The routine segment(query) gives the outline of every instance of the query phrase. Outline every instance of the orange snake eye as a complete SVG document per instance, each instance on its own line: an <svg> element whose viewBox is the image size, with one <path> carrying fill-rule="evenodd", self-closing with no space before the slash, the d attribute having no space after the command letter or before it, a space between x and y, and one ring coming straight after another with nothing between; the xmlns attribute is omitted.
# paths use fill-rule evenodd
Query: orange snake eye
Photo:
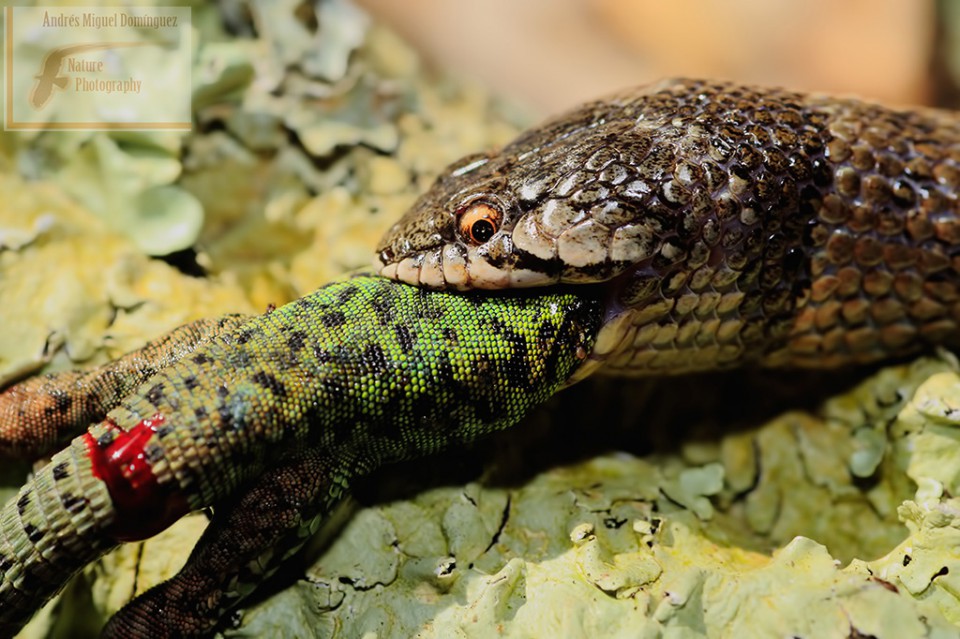
<svg viewBox="0 0 960 639"><path fill-rule="evenodd" d="M479 245L489 241L499 229L502 215L499 210L486 202L476 202L463 207L458 213L458 226L461 237L465 240L475 245Z"/></svg>

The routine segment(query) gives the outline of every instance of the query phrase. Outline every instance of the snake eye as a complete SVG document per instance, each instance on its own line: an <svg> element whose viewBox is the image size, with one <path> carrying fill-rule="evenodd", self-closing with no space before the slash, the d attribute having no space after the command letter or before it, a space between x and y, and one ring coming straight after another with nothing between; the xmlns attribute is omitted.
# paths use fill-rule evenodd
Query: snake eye
<svg viewBox="0 0 960 639"><path fill-rule="evenodd" d="M459 233L463 239L475 245L479 245L489 241L499 229L502 215L500 211L486 202L474 202L462 208L457 214Z"/></svg>

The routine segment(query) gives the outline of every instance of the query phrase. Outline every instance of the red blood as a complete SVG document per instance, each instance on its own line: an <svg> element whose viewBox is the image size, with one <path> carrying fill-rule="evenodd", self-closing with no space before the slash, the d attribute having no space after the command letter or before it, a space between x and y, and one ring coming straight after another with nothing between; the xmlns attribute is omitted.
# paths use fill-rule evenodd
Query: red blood
<svg viewBox="0 0 960 639"><path fill-rule="evenodd" d="M118 516L108 532L119 541L135 541L148 538L167 528L189 510L185 498L175 491L168 490L160 486L145 455L145 446L165 419L162 414L158 413L148 419L142 420L128 431L122 431L114 424L108 421L107 426L118 431L111 444L102 447L89 432L84 437L88 449L94 475L106 484Z"/></svg>

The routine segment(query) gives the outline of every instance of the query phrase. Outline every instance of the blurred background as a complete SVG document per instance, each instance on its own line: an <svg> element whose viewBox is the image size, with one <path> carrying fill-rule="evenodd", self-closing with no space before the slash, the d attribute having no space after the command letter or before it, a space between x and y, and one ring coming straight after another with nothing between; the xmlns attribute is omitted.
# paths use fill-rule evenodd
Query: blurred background
<svg viewBox="0 0 960 639"><path fill-rule="evenodd" d="M960 13L960 0L672 0L666 2L655 0L408 0L360 0L360 4L405 36L424 56L443 67L469 76L541 113L556 111L615 89L676 75L721 78L838 94L854 94L890 103L958 106L955 40Z"/></svg>

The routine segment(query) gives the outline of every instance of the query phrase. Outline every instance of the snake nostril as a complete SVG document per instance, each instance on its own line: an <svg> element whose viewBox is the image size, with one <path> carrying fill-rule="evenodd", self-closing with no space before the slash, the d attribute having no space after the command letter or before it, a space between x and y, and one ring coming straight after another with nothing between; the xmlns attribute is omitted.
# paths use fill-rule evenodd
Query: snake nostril
<svg viewBox="0 0 960 639"><path fill-rule="evenodd" d="M394 261L395 254L391 247L386 247L380 251L379 255L379 259L381 263L385 265L390 263Z"/></svg>

